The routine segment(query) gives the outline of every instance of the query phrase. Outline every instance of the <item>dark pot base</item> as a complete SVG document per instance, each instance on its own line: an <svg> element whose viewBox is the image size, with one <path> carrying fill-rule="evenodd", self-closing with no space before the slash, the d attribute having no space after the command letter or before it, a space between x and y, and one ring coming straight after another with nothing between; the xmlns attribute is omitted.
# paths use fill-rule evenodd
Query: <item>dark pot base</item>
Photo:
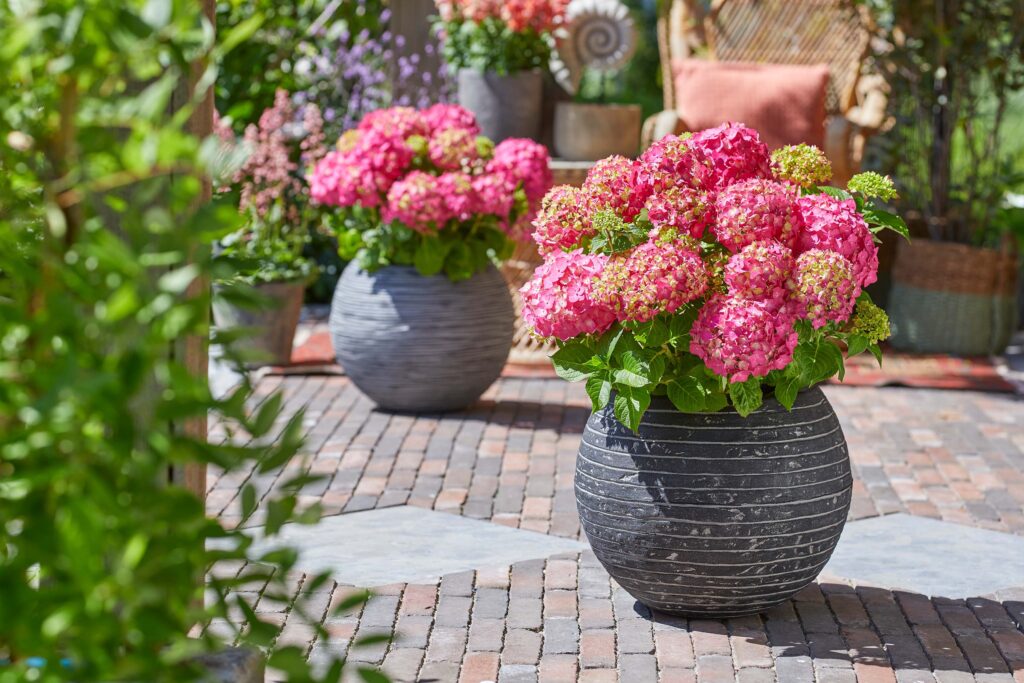
<svg viewBox="0 0 1024 683"><path fill-rule="evenodd" d="M852 479L846 444L836 416L821 390L816 388L801 393L791 414L773 400L745 420L732 410L714 414L682 414L665 399L655 398L636 435L618 422L608 408L591 416L578 454L575 487L581 523L597 559L625 590L652 609L682 616L722 618L758 613L785 601L816 578L836 547L850 506Z"/></svg>

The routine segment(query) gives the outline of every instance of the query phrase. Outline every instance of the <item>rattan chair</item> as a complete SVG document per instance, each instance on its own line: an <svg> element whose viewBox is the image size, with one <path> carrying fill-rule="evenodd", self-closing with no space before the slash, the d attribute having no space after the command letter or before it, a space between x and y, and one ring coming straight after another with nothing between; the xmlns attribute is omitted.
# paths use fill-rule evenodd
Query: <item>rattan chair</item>
<svg viewBox="0 0 1024 683"><path fill-rule="evenodd" d="M683 124L673 110L675 99L672 59L688 57L701 57L723 61L789 64L829 64L830 72L826 103L828 115L825 134L825 151L832 162L837 183L843 183L859 169L866 139L885 124L887 98L885 81L878 75L864 73L870 38L870 19L865 9L850 0L715 0L707 10L702 0L665 0L658 22L658 34L663 74L665 111L650 117L644 124L643 147L664 135L684 132Z"/></svg>

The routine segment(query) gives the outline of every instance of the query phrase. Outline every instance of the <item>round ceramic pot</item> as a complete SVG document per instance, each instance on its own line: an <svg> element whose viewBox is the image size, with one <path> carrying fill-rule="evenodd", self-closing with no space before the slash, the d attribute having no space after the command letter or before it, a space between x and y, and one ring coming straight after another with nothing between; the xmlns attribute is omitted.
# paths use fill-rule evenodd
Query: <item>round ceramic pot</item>
<svg viewBox="0 0 1024 683"><path fill-rule="evenodd" d="M300 282L278 282L255 285L254 290L271 301L271 305L262 309L243 308L219 297L214 298L212 308L214 324L220 329L251 328L254 334L237 340L236 349L253 353L256 359L247 364L253 367L264 365L285 365L290 362L294 339L301 312L306 283Z"/></svg>
<svg viewBox="0 0 1024 683"><path fill-rule="evenodd" d="M353 383L383 410L431 412L462 409L476 401L500 374L511 349L515 316L511 296L502 276L493 265L469 279L454 283L442 275L425 277L409 266L389 266L369 274L352 262L344 271L335 290L330 317L330 328L337 360Z"/></svg>
<svg viewBox="0 0 1024 683"><path fill-rule="evenodd" d="M610 405L590 417L578 454L575 488L581 524L599 561L625 590L652 609L687 616L716 618L758 613L784 601L809 584L820 573L836 546L850 506L852 479L847 446L836 415L820 388L802 391L791 413L772 398L746 419L731 409L717 413L691 414L678 412L666 398L655 397L636 434L616 420Z"/></svg>
<svg viewBox="0 0 1024 683"><path fill-rule="evenodd" d="M539 139L541 127L543 90L543 73L538 70L527 71L506 75L460 68L457 77L457 95L459 104L475 114L482 136L488 137L496 143L508 138L522 138Z"/></svg>
<svg viewBox="0 0 1024 683"><path fill-rule="evenodd" d="M568 102L559 102L556 106L554 124L554 148L558 157L572 161L594 161L614 155L620 155L629 158L637 155L642 122L642 109L637 105L595 104Z"/></svg>

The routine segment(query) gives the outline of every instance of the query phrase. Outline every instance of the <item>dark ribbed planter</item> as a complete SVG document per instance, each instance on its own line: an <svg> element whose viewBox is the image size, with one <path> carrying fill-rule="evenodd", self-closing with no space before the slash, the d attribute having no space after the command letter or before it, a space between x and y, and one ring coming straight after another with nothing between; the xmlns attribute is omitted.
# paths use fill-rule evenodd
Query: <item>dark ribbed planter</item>
<svg viewBox="0 0 1024 683"><path fill-rule="evenodd" d="M389 266L370 274L351 263L345 270L336 288L329 323L336 357L353 383L381 408L400 411L439 411L460 409L474 403L499 376L511 348L515 318L512 300L504 279L494 266L456 284L442 276L423 277L413 267Z"/></svg>
<svg viewBox="0 0 1024 683"><path fill-rule="evenodd" d="M263 309L255 309L238 306L221 298L214 298L212 306L213 319L216 326L222 329L251 328L254 334L236 341L236 349L247 350L259 355L260 359L252 362L251 366L269 365L285 365L290 362L294 338L300 317L305 287L305 281L265 283L253 286L257 292L271 300L271 305Z"/></svg>
<svg viewBox="0 0 1024 683"><path fill-rule="evenodd" d="M497 143L508 138L522 138L539 139L541 127L543 90L543 75L541 71L534 70L502 75L491 72L482 73L472 69L459 69L457 76L457 87L458 103L474 114L483 135Z"/></svg>
<svg viewBox="0 0 1024 683"><path fill-rule="evenodd" d="M820 388L802 391L790 413L773 399L745 419L732 410L709 414L682 414L667 399L655 397L636 435L617 421L610 406L590 416L578 456L575 487L581 524L599 561L625 590L652 609L688 616L723 617L757 613L782 602L810 583L823 568L837 544L850 506L852 479L846 443L836 415Z"/></svg>

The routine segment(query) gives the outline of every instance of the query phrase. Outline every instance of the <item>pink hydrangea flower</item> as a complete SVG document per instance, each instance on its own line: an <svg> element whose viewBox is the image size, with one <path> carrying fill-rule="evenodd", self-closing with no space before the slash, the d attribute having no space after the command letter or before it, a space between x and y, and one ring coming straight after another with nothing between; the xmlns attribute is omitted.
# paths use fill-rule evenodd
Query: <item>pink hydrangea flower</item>
<svg viewBox="0 0 1024 683"><path fill-rule="evenodd" d="M855 280L859 287L864 287L876 281L878 268L878 248L868 227L862 216L857 212L855 200L841 200L825 194L802 196L796 204L804 225L797 244L797 251L804 252L814 249L823 249L839 253L852 263Z"/></svg>
<svg viewBox="0 0 1024 683"><path fill-rule="evenodd" d="M514 199L513 195L515 187L504 174L483 174L472 177L473 190L476 196L476 211L483 214L491 214L506 218L512 211Z"/></svg>
<svg viewBox="0 0 1024 683"><path fill-rule="evenodd" d="M492 159L487 164L485 172L505 174L514 184L521 183L527 198L531 204L539 202L551 186L552 178L550 167L550 158L546 148L535 141L523 138L508 138L495 147Z"/></svg>
<svg viewBox="0 0 1024 683"><path fill-rule="evenodd" d="M830 322L845 322L852 315L860 290L854 278L853 265L843 256L833 251L813 249L801 254L797 257L791 283L793 298L797 305L800 317L810 320L814 328L819 328Z"/></svg>
<svg viewBox="0 0 1024 683"><path fill-rule="evenodd" d="M675 242L648 241L624 254L617 254L610 258L595 288L595 296L616 310L619 321L647 322L663 312L672 313L681 306L702 296L707 288L709 279L706 267L698 254Z"/></svg>
<svg viewBox="0 0 1024 683"><path fill-rule="evenodd" d="M567 185L561 185L553 188L543 199L541 209L534 222L533 238L538 245L538 251L543 255L558 250L570 250L579 247L584 239L595 234L586 220L581 207L580 189Z"/></svg>
<svg viewBox="0 0 1024 683"><path fill-rule="evenodd" d="M422 115L416 109L409 107L394 107L372 111L367 114L360 122L357 127L359 131L370 131L389 136L396 136L404 140L413 135L426 136L430 134L430 128Z"/></svg>
<svg viewBox="0 0 1024 683"><path fill-rule="evenodd" d="M382 213L382 221L387 222L397 221L418 232L429 233L441 228L452 215L448 204L436 177L421 171L413 171L402 179L392 185L387 195L387 202Z"/></svg>
<svg viewBox="0 0 1024 683"><path fill-rule="evenodd" d="M631 221L639 214L644 202L634 195L632 183L634 173L633 162L621 156L612 156L599 161L590 169L582 186L582 201L586 212L591 215L604 210L610 210L624 220Z"/></svg>
<svg viewBox="0 0 1024 683"><path fill-rule="evenodd" d="M611 308L604 303L596 301L593 295L594 282L601 274L608 260L606 256L599 254L586 254L579 250L571 252L556 251L550 254L546 261L535 270L533 277L520 291L523 302L522 316L525 323L534 329L538 335L566 340L583 334L600 334L609 328L615 320L615 315Z"/></svg>
<svg viewBox="0 0 1024 683"><path fill-rule="evenodd" d="M422 118L428 129L428 134L432 136L442 131L452 129L459 129L468 131L474 136L479 135L480 131L474 114L461 106L453 104L435 104L422 112Z"/></svg>
<svg viewBox="0 0 1024 683"><path fill-rule="evenodd" d="M688 141L691 146L709 160L713 171L710 180L713 189L720 189L729 185L746 180L771 178L771 161L768 148L761 140L756 130L737 123L726 123L721 126L701 131L693 135Z"/></svg>
<svg viewBox="0 0 1024 683"><path fill-rule="evenodd" d="M653 194L648 198L645 206L648 212L648 218L657 231L667 228L673 228L682 233L699 239L704 235L705 229L714 221L715 206L708 193L690 188L675 186Z"/></svg>
<svg viewBox="0 0 1024 683"><path fill-rule="evenodd" d="M751 242L775 239L789 248L793 245L802 224L796 208L796 187L771 181L758 179L751 179L728 186L719 193L716 200L717 221L712 228L719 242L735 254Z"/></svg>
<svg viewBox="0 0 1024 683"><path fill-rule="evenodd" d="M459 128L449 128L434 134L428 142L428 155L432 163L443 171L452 170L466 169L479 158L477 146L476 135L467 129Z"/></svg>
<svg viewBox="0 0 1024 683"><path fill-rule="evenodd" d="M377 206L383 201L374 176L353 154L331 151L317 163L309 177L310 195L314 201L321 204L346 207L357 206L368 208Z"/></svg>
<svg viewBox="0 0 1024 683"><path fill-rule="evenodd" d="M774 301L782 304L788 296L787 282L794 267L795 259L791 250L778 242L772 240L752 243L730 257L725 269L724 279L731 295L741 298Z"/></svg>
<svg viewBox="0 0 1024 683"><path fill-rule="evenodd" d="M744 299L720 294L708 299L691 328L690 352L699 357L711 370L733 382L743 382L752 377L763 377L773 370L781 370L791 362L799 338L793 327L794 320L785 307L780 308L770 302Z"/></svg>
<svg viewBox="0 0 1024 683"><path fill-rule="evenodd" d="M700 190L710 189L712 182L712 168L711 161L705 157L703 153L691 144L690 139L669 135L654 142L636 161L631 182L636 199L641 205L654 194L661 193L673 187L683 187Z"/></svg>
<svg viewBox="0 0 1024 683"><path fill-rule="evenodd" d="M478 210L478 202L471 177L465 173L456 171L443 174L436 179L438 192L443 197L449 216L460 221L470 220Z"/></svg>

